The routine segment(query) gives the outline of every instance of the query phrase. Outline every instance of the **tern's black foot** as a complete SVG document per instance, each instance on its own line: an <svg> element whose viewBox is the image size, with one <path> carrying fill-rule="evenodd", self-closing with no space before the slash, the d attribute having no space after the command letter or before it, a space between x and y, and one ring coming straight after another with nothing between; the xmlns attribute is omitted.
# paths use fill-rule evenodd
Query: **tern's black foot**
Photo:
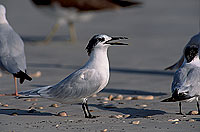
<svg viewBox="0 0 200 132"><path fill-rule="evenodd" d="M175 114L180 115L186 115L184 114L181 112Z"/></svg>
<svg viewBox="0 0 200 132"><path fill-rule="evenodd" d="M85 116L85 118L93 119L98 117L96 116L88 115L90 116Z"/></svg>

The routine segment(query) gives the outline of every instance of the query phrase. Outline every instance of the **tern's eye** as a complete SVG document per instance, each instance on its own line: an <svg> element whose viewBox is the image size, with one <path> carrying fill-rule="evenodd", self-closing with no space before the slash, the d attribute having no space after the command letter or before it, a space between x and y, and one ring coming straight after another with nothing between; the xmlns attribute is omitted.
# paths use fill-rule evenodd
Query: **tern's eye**
<svg viewBox="0 0 200 132"><path fill-rule="evenodd" d="M105 41L105 38L99 38L97 39L101 42Z"/></svg>

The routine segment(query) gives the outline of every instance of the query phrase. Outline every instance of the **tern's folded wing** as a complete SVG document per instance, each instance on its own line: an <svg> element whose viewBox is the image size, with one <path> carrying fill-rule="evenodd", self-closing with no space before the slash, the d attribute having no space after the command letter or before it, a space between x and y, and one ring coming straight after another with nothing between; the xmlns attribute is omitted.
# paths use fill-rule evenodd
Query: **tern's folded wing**
<svg viewBox="0 0 200 132"><path fill-rule="evenodd" d="M47 89L46 89L39 91L39 94L44 97L48 98L61 99L67 99L82 98L90 96L92 94L98 90L101 85L102 76L94 69L81 69L73 73L63 80L57 84Z"/></svg>

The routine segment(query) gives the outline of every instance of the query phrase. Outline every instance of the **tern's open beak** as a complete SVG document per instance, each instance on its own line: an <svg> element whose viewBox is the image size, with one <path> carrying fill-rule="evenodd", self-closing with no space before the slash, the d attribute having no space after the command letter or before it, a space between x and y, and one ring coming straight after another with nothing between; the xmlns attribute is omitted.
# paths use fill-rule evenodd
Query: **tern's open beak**
<svg viewBox="0 0 200 132"><path fill-rule="evenodd" d="M124 43L116 41L117 40L129 39L126 37L112 37L112 39L106 42L106 44L115 45L129 45L126 43ZM111 42L114 41L116 42Z"/></svg>

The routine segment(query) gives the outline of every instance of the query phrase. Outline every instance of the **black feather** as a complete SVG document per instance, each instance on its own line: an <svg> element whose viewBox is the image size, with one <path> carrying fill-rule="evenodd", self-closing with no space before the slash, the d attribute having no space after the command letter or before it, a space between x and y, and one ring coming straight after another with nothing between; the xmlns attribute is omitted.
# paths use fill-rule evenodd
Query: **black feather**
<svg viewBox="0 0 200 132"><path fill-rule="evenodd" d="M173 102L180 101L192 98L195 96L190 96L184 93L178 93L178 89L177 89L173 92L172 97L162 100L161 102Z"/></svg>
<svg viewBox="0 0 200 132"><path fill-rule="evenodd" d="M33 79L25 73L20 70L19 72L13 74L14 77L19 78L20 78L20 83L22 84L23 83L25 79L29 81L31 81Z"/></svg>
<svg viewBox="0 0 200 132"><path fill-rule="evenodd" d="M87 46L86 45L86 50L89 56L90 56L91 53L94 48L98 43L98 42L103 41L105 41L105 38L99 37L99 35L94 35L90 40Z"/></svg>
<svg viewBox="0 0 200 132"><path fill-rule="evenodd" d="M190 45L186 47L184 51L185 57L187 61L188 64L190 62L197 56L198 52L199 46L194 44L195 45Z"/></svg>

